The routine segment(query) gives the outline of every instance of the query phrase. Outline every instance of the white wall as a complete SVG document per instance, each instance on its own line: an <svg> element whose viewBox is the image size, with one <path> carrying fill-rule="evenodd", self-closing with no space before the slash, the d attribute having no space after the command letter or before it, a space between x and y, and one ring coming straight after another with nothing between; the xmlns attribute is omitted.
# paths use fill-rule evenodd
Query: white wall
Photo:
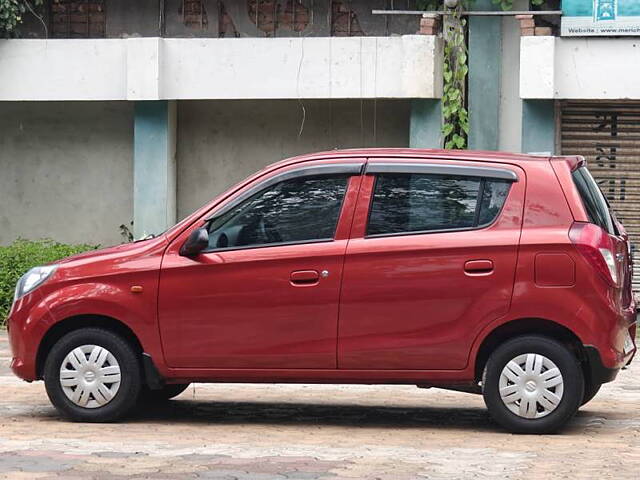
<svg viewBox="0 0 640 480"><path fill-rule="evenodd" d="M565 38L548 36L550 37L521 37L521 57L520 94L521 98L544 99L640 99L640 42L633 38Z"/></svg>
<svg viewBox="0 0 640 480"><path fill-rule="evenodd" d="M442 61L441 40L436 36L409 35L390 37L350 37L206 39L153 38L52 40L0 40L0 100L124 100L203 99L380 98L440 98L442 89L441 68Z"/></svg>
<svg viewBox="0 0 640 480"><path fill-rule="evenodd" d="M119 225L132 221L133 104L122 102L0 102L0 244L9 244L18 237L33 239L48 237L60 242L101 244L106 245L120 243Z"/></svg>
<svg viewBox="0 0 640 480"><path fill-rule="evenodd" d="M178 103L178 141L177 148L178 218L183 218L232 185L267 165L288 157L304 153L336 148L386 146L408 147L410 101L400 100L339 100L329 101L307 100L300 103L294 100L264 101L184 101ZM299 136L303 118L303 106L305 112L303 130Z"/></svg>
<svg viewBox="0 0 640 480"><path fill-rule="evenodd" d="M129 102L0 102L0 193L0 244L9 244L18 237L33 239L48 237L61 242L76 243L85 242L106 245L121 243L119 227L133 219L133 104ZM298 154L328 149L367 146L408 147L410 100L277 100L243 101L226 100L222 101L177 101L177 206L179 219L184 217L230 186L268 164Z"/></svg>
<svg viewBox="0 0 640 480"><path fill-rule="evenodd" d="M48 40L22 39L20 40L0 40L0 100L12 101L27 100L115 100L126 98L127 88L126 75L127 69L126 40L97 40Z"/></svg>

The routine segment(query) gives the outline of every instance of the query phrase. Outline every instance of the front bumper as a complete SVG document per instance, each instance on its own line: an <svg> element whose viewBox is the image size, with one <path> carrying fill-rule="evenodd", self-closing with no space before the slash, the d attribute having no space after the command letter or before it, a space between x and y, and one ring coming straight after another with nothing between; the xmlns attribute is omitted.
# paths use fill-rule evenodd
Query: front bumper
<svg viewBox="0 0 640 480"><path fill-rule="evenodd" d="M40 292L36 290L26 295L13 304L7 322L8 335L12 358L10 367L14 374L20 378L29 382L38 379L36 368L38 347L49 325L53 323L48 309L44 303Z"/></svg>

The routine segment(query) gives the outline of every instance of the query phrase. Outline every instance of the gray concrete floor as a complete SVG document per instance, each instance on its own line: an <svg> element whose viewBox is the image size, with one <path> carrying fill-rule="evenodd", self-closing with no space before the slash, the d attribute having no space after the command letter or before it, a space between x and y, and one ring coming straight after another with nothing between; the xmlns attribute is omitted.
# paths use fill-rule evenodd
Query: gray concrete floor
<svg viewBox="0 0 640 480"><path fill-rule="evenodd" d="M382 479L386 480L497 478L640 479L640 368L638 364L620 374L616 382L605 385L597 397L580 411L564 433L551 436L518 436L504 433L490 420L480 396L436 390L422 390L409 386L350 386L197 384L166 405L143 409L128 421L118 424L76 424L61 420L48 402L42 382L27 384L12 376L8 368L9 352L5 333L0 334L0 478L193 479Z"/></svg>

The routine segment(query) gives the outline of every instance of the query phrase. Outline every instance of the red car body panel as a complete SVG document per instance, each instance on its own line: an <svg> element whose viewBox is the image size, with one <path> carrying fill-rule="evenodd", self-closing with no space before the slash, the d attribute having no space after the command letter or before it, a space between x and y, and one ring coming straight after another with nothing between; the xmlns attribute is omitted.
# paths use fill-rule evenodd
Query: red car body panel
<svg viewBox="0 0 640 480"><path fill-rule="evenodd" d="M165 357L169 367L222 368L285 368L294 364L299 368L336 369L336 335L342 270L348 236L361 178L351 177L338 224L335 241L204 253L195 258L180 257L178 250L189 232L185 232L167 249L162 267L159 301L159 324L165 347ZM328 276L313 283L295 281L302 271L318 273L327 270Z"/></svg>
<svg viewBox="0 0 640 480"><path fill-rule="evenodd" d="M129 328L167 382L201 381L414 383L438 385L472 384L477 375L475 362L484 340L501 326L523 319L542 319L567 328L586 346L596 347L606 368L617 369L629 361L634 352L623 353L627 332L635 333L635 307L627 283L610 288L574 247L568 233L573 223L588 221L578 194L570 187L571 171L583 161L578 158L549 158L515 154L402 149L365 149L326 152L293 158L268 167L224 193L157 238L65 259L47 282L14 303L9 319L9 335L13 353L12 368L17 375L29 381L39 378L38 352L49 329L71 318L109 317ZM202 226L208 216L247 190L274 175L306 165L364 163L372 159L383 161L497 166L517 173L504 206L493 225L477 230L368 238L364 237L373 185L372 175L352 175L333 241L205 253L194 259L180 256L179 249L191 232ZM616 252L626 255L627 239L620 237L615 244ZM629 259L620 264L620 278L628 278ZM132 292L132 286L142 287L142 292Z"/></svg>
<svg viewBox="0 0 640 480"><path fill-rule="evenodd" d="M461 370L467 366L469 350L482 325L507 315L511 298L522 219L526 180L523 171L516 166L497 164L515 172L520 180L512 186L503 211L495 223L483 229L467 232L448 232L364 238L374 177L365 178L345 262L344 284L342 293L338 350L339 367L350 369L375 369ZM489 259L494 264L489 271L465 271L465 262ZM458 162L460 166L471 165L467 162Z"/></svg>
<svg viewBox="0 0 640 480"><path fill-rule="evenodd" d="M44 336L52 326L63 320L87 315L108 317L120 321L134 332L145 351L157 358L163 357L157 323L157 297L160 266L163 253L167 246L167 239L162 236L151 240L128 244L70 257L59 262L60 266L50 281L18 300L9 315L9 336L14 354L13 368L17 375L30 381L37 377L36 366L37 352ZM138 294L131 293L131 285L143 286L143 292Z"/></svg>

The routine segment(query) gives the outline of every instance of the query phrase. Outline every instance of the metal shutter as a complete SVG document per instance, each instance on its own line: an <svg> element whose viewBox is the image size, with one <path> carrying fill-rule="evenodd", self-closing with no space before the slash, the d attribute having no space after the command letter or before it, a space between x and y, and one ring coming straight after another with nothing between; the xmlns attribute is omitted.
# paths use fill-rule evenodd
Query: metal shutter
<svg viewBox="0 0 640 480"><path fill-rule="evenodd" d="M634 274L633 287L634 291L640 291L640 102L620 101L566 101L560 103L560 150L563 155L583 155L587 160L589 169L605 194L618 218L624 224L636 249L634 253Z"/></svg>

